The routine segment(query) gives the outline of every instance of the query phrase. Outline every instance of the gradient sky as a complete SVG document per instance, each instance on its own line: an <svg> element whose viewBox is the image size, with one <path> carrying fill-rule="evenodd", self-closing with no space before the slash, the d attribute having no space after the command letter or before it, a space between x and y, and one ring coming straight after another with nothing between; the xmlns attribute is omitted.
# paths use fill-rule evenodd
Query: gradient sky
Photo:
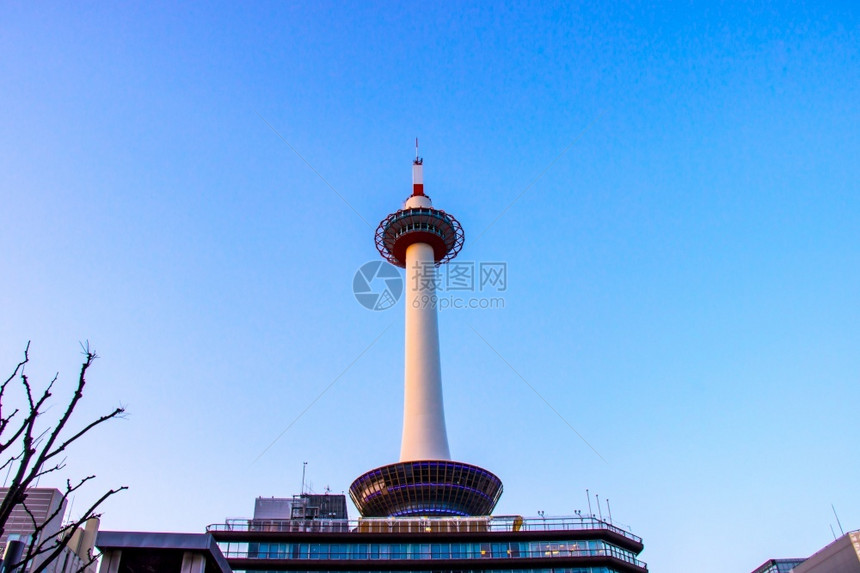
<svg viewBox="0 0 860 573"><path fill-rule="evenodd" d="M398 459L402 409L403 307L372 313L356 303L351 290L355 269L376 257L372 230L409 194L414 137L420 137L426 188L437 206L458 216L467 234L460 260L506 262L509 282L502 310L447 310L439 317L447 420L453 457L489 468L506 484L497 514L566 515L587 507L585 489L610 500L613 518L643 537L651 571L750 571L768 558L806 556L832 540L833 503L846 530L860 527L857 448L860 359L860 19L853 3L827 3L827 7L691 3L597 6L562 3L285 3L231 4L3 2L0 13L0 368L10 371L32 339L32 379L47 380L58 370L67 393L79 367L79 341L88 339L100 353L78 423L123 403L131 413L70 452L67 476L98 475L97 484L75 500L76 509L112 485L131 487L104 507L105 529L201 531L207 524L252 514L254 497L298 494L305 460L312 490L342 492L361 472Z"/></svg>

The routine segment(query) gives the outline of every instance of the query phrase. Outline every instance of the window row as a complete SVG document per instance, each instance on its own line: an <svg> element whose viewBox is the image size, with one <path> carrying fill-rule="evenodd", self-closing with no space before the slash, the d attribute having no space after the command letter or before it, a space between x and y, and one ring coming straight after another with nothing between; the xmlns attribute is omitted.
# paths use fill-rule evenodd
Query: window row
<svg viewBox="0 0 860 573"><path fill-rule="evenodd" d="M500 570L481 570L477 571L469 570L465 570L425 571L399 571L396 573L618 573L617 569L604 567L576 567L574 568L534 569ZM284 573L281 571L247 570L237 569L233 573ZM351 573L348 571L325 571L312 570L308 571L291 571L291 573ZM363 571L360 573L393 573L390 571Z"/></svg>
<svg viewBox="0 0 860 573"><path fill-rule="evenodd" d="M632 563L637 563L634 553L600 540L578 540L580 541L544 542L466 543L378 543L371 544L278 543L220 542L220 548L227 558L277 559L343 560L478 559L529 558L593 556L610 556Z"/></svg>

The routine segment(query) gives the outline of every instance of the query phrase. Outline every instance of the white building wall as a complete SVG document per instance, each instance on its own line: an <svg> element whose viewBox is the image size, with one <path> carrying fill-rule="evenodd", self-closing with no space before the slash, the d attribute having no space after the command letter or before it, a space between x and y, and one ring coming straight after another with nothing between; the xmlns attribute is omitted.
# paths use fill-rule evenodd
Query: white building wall
<svg viewBox="0 0 860 573"><path fill-rule="evenodd" d="M846 534L813 555L801 564L793 569L793 573L860 573L860 531L854 531Z"/></svg>

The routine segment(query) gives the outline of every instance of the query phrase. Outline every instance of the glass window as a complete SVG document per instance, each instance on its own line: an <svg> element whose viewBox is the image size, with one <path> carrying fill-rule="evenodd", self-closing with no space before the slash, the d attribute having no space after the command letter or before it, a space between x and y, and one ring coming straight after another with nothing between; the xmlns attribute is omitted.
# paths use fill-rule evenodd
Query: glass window
<svg viewBox="0 0 860 573"><path fill-rule="evenodd" d="M437 544L439 543L431 545L431 555L433 559L448 559L450 555L449 544Z"/></svg>

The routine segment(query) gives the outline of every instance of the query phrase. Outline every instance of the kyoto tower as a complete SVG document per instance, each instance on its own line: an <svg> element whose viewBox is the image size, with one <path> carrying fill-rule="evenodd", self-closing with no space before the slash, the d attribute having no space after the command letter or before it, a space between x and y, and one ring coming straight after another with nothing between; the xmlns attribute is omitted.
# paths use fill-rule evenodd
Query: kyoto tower
<svg viewBox="0 0 860 573"><path fill-rule="evenodd" d="M405 359L404 418L400 462L371 470L355 480L350 487L350 496L363 517L438 516L474 516L489 515L502 493L502 483L493 473L476 466L451 460L444 417L436 299L436 280L420 280L433 275L436 267L453 259L463 247L464 235L461 225L453 216L433 207L430 197L423 192L423 159L419 157L416 139L416 156L413 162L413 188L402 209L391 214L380 223L375 234L376 246L382 257L397 266L406 269L408 286L405 298Z"/></svg>

